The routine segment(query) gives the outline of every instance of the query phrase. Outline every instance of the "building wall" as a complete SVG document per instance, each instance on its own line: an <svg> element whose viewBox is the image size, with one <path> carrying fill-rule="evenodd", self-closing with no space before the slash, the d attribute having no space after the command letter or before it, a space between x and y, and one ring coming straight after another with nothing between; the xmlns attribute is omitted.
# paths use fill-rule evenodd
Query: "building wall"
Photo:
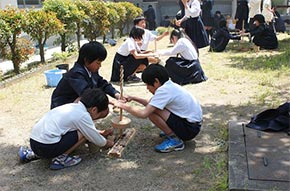
<svg viewBox="0 0 290 191"><path fill-rule="evenodd" d="M5 9L6 6L10 6L17 7L17 0L0 0L0 7L1 9Z"/></svg>
<svg viewBox="0 0 290 191"><path fill-rule="evenodd" d="M179 10L178 0L125 0L132 3L140 7L143 11L147 10L149 4L150 5L151 4L155 10L156 14L156 22L158 25L163 18L167 14L170 18L174 18L176 14ZM214 15L214 12L218 10L222 12L223 13L221 14L234 16L236 9L236 4L237 0L212 0L213 4L213 8L212 12ZM21 8L25 8L33 6L34 7L39 7L36 5L38 5L44 0L20 0L21 4L18 5L17 0L0 0L0 8L4 9L6 5L10 5ZM124 0L110 0L113 1L126 1ZM27 2L25 3L22 2Z"/></svg>
<svg viewBox="0 0 290 191"><path fill-rule="evenodd" d="M176 14L180 9L178 4L178 0L128 0L134 4L139 6L144 11L146 10L149 4L151 4L155 10L156 14L156 21L158 25L162 19L163 19L165 15L167 15L171 18L174 18ZM218 10L222 12L223 13L221 14L234 16L235 11L236 7L236 1L238 0L212 0L213 4L212 14L213 12L213 14ZM123 0L119 0L117 1L121 1Z"/></svg>

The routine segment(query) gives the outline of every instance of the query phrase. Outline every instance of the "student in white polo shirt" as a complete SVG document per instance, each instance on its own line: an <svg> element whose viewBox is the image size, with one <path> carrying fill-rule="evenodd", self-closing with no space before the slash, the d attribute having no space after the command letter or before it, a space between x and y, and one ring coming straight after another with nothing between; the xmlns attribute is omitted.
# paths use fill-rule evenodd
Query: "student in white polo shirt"
<svg viewBox="0 0 290 191"><path fill-rule="evenodd" d="M144 29L144 32L142 44L140 47L141 51L146 52L152 52L152 50L148 50L149 43L155 41L155 40L157 41L161 40L161 39L169 34L169 32L167 31L158 36L154 34L146 28L146 22L145 17L141 16L137 17L136 17L133 22L134 26Z"/></svg>
<svg viewBox="0 0 290 191"><path fill-rule="evenodd" d="M144 31L145 30L138 27L133 27L131 31L130 32L129 36L126 40L119 48L116 53L113 61L111 77L111 82L119 82L120 80L120 65L123 65L124 71L124 81L133 82L138 82L141 80L135 75L136 73L137 72L142 72L146 67L150 63L155 63L159 60L156 58L154 53L142 53L140 49L139 45L141 45L143 40Z"/></svg>
<svg viewBox="0 0 290 191"><path fill-rule="evenodd" d="M106 117L109 112L108 104L109 102L108 98L104 92L100 89L94 88L96 89L86 89L82 95L79 102L75 103L70 103L59 106L49 111L34 125L30 138L30 143L31 149L23 147L20 147L18 155L21 162L28 162L40 158L52 159L50 166L50 169L57 170L76 165L81 162L81 158L78 156L68 156L71 152L87 140L101 147L113 147L114 142L105 138L113 133L113 129L100 130L96 129L94 121L95 120Z"/></svg>
<svg viewBox="0 0 290 191"><path fill-rule="evenodd" d="M171 32L170 41L175 45L169 49L161 50L157 51L157 54L163 56L171 56L166 61L165 67L167 70L172 81L181 85L184 85L192 83L199 83L207 80L203 70L200 64L198 54L198 50L196 46L186 34L181 30L175 29Z"/></svg>
<svg viewBox="0 0 290 191"><path fill-rule="evenodd" d="M115 106L123 109L135 116L141 118L148 118L155 126L161 130L160 136L164 138L162 143L155 146L155 151L164 153L174 151L179 151L184 149L184 141L188 141L191 140L199 134L202 124L202 109L198 100L185 89L181 86L171 81L166 69L161 64L151 64L142 72L142 80L146 85L147 89L154 95L149 100L135 96L128 96L128 101L134 101L143 105L143 108L136 107L123 102L114 102Z"/></svg>

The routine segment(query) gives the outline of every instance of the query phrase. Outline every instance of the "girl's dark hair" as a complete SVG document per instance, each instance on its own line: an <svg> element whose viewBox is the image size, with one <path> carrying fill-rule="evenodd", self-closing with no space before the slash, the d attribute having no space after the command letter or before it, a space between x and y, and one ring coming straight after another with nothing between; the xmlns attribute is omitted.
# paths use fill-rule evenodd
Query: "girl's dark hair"
<svg viewBox="0 0 290 191"><path fill-rule="evenodd" d="M148 66L147 66L143 72L141 77L143 82L149 85L153 86L156 78L158 79L161 85L162 85L167 81L169 80L169 76L167 71L164 66L163 66L159 64L152 64Z"/></svg>
<svg viewBox="0 0 290 191"><path fill-rule="evenodd" d="M196 45L184 31L183 29L174 29L171 33L170 38L170 42L172 38L173 40L173 36L175 36L178 38L176 39L184 38L188 39L192 44L196 50L199 55L199 52Z"/></svg>
<svg viewBox="0 0 290 191"><path fill-rule="evenodd" d="M92 88L94 89L88 88L90 89L86 89L81 96L81 97L80 101L84 104L86 108L97 107L98 111L99 112L103 111L107 109L108 109L109 100L108 99L107 95L101 90L97 88Z"/></svg>
<svg viewBox="0 0 290 191"><path fill-rule="evenodd" d="M79 51L79 55L77 60L77 64L78 63L82 65L85 65L85 61L89 63L89 64L96 60L103 61L105 60L107 56L107 52L104 46L100 43L96 41L92 41L88 43L86 43L81 47Z"/></svg>
<svg viewBox="0 0 290 191"><path fill-rule="evenodd" d="M133 24L136 25L141 21L146 19L145 18L144 16L138 16L140 17L136 17L133 21Z"/></svg>
<svg viewBox="0 0 290 191"><path fill-rule="evenodd" d="M259 22L261 24L265 23L265 17L261 14L256 14L253 19L255 22L255 20Z"/></svg>
<svg viewBox="0 0 290 191"><path fill-rule="evenodd" d="M145 33L144 29L137 27L134 26L131 30L129 36L130 37L134 39L138 39L138 40L143 38L143 34Z"/></svg>

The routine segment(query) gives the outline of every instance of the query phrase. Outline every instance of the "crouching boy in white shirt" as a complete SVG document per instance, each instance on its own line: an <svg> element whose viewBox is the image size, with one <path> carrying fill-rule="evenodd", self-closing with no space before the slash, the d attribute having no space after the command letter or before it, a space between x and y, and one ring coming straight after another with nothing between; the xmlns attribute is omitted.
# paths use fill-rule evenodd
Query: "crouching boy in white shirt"
<svg viewBox="0 0 290 191"><path fill-rule="evenodd" d="M193 139L200 131L202 119L202 110L198 101L187 91L181 86L171 81L165 68L159 64L153 64L155 65L150 65L142 72L142 81L146 84L147 88L154 96L149 101L139 97L132 96L128 96L128 101L135 101L145 106L146 108L142 109L130 106L128 103L116 102L115 106L122 108L133 115L140 118L148 118L162 131L161 135L165 137L164 141L159 145L155 146L155 150L159 152L166 152L184 150L184 145L183 141L187 141Z"/></svg>
<svg viewBox="0 0 290 191"><path fill-rule="evenodd" d="M39 158L44 158L53 159L50 165L50 169L56 170L76 165L81 162L81 158L78 156L68 156L71 152L87 140L101 147L112 147L114 143L106 138L108 135L112 134L113 130L109 129L102 131L96 129L93 119L94 120L106 117L109 113L108 104L109 103L108 98L102 90L98 89L86 89L79 102L66 104L55 108L46 113L33 127L30 139L30 143L31 149L27 148L21 147L18 153L21 162L27 162Z"/></svg>

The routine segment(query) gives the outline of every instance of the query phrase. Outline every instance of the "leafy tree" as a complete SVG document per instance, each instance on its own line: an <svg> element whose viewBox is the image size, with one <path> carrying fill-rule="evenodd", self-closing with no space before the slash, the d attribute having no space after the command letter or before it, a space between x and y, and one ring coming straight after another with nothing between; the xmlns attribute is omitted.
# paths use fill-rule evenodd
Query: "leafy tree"
<svg viewBox="0 0 290 191"><path fill-rule="evenodd" d="M120 15L120 22L118 23L118 27L120 31L120 37L124 36L123 35L123 29L126 28L127 28L127 31L129 31L129 27L131 26L134 19L135 18L138 16L140 16L142 13L143 12L141 8L137 7L132 3L128 2L119 2L115 4L120 4L117 6L124 7L126 11L126 14L124 15Z"/></svg>
<svg viewBox="0 0 290 191"><path fill-rule="evenodd" d="M89 41L96 40L97 37L103 35L107 32L109 27L108 12L107 8L104 2L102 1L91 1L79 0L75 3L77 3L78 8L84 12L86 16L81 24L82 29L85 36Z"/></svg>
<svg viewBox="0 0 290 191"><path fill-rule="evenodd" d="M4 10L0 10L0 45L1 53L2 57L9 59L12 61L15 73L18 74L20 73L20 64L25 61L28 60L29 56L28 52L24 50L31 49L31 47L26 43L23 47L21 44L22 41L19 40L23 25L25 21L24 14L25 16L24 11L14 8L10 7L6 7L8 8ZM6 47L8 46L9 48Z"/></svg>
<svg viewBox="0 0 290 191"><path fill-rule="evenodd" d="M55 13L57 18L64 24L64 30L63 30L59 32L61 44L61 51L65 51L69 44L69 37L75 34L75 33L77 29L77 23L76 23L80 18L83 13L79 11L79 10L73 0L45 0L43 4L43 9L46 11L50 11Z"/></svg>
<svg viewBox="0 0 290 191"><path fill-rule="evenodd" d="M26 24L24 28L24 31L28 33L31 37L32 39L37 41L39 46L40 56L41 62L45 62L44 50L44 46L48 38L58 33L63 31L63 25L59 19L57 19L56 14L52 12L47 12L43 10L29 10L26 15Z"/></svg>
<svg viewBox="0 0 290 191"><path fill-rule="evenodd" d="M107 2L107 6L109 10L109 14L108 18L110 23L111 38L115 39L115 28L120 21L121 23L121 18L125 18L126 14L126 12L125 7L122 7L120 3Z"/></svg>

